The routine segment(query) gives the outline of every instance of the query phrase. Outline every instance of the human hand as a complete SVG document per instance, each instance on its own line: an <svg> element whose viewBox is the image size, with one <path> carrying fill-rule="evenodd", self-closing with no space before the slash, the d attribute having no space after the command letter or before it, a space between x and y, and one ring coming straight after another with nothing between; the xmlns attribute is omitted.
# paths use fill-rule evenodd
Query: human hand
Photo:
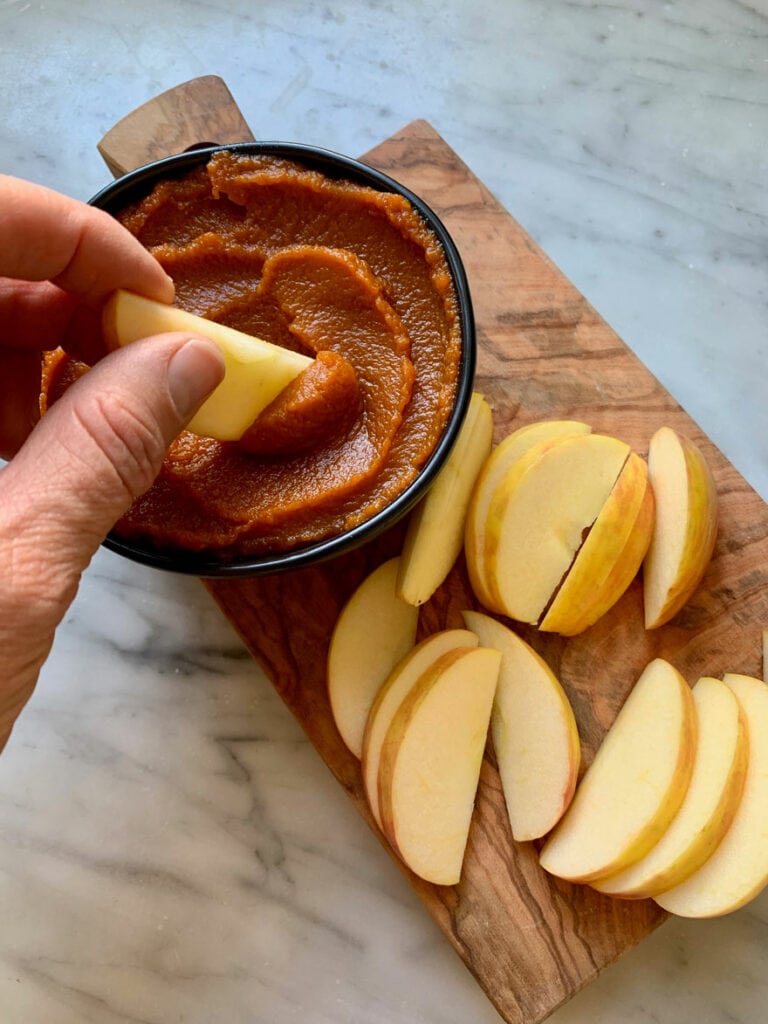
<svg viewBox="0 0 768 1024"><path fill-rule="evenodd" d="M223 360L216 346L206 339L177 333L157 336L108 355L99 329L101 306L110 292L119 286L167 303L173 299L173 285L160 266L132 236L108 214L38 186L0 175L0 456L12 459L0 472L0 751L33 689L57 627L77 590L80 576L109 529L156 477L168 446L223 376ZM39 421L40 351L60 346L94 366Z"/></svg>

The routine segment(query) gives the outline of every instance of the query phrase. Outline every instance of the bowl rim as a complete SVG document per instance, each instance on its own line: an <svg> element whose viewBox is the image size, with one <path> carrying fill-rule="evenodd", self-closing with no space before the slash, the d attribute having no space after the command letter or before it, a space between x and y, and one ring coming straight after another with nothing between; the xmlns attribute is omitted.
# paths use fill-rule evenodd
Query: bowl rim
<svg viewBox="0 0 768 1024"><path fill-rule="evenodd" d="M474 315L467 276L457 245L438 216L423 199L389 175L361 161L327 149L303 143L274 141L196 146L179 154L154 161L126 173L97 192L88 203L114 215L127 205L147 195L153 185L161 179L178 176L208 161L213 154L224 151L263 155L294 160L329 177L350 180L405 197L423 218L438 240L444 252L455 290L461 341L461 351L453 407L439 440L414 480L392 501L368 519L344 532L285 551L258 555L219 556L213 551L199 552L154 548L147 542L129 541L110 532L102 543L105 548L137 563L161 570L202 578L217 579L273 575L317 565L358 547L378 536L406 515L425 494L453 448L467 412L473 389L477 349Z"/></svg>

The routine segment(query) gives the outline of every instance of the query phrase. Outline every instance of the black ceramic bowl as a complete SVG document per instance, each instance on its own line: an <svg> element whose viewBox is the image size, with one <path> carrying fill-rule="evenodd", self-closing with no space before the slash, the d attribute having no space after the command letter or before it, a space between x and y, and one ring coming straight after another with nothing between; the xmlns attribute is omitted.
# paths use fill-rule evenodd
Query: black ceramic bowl
<svg viewBox="0 0 768 1024"><path fill-rule="evenodd" d="M340 178L404 196L420 214L442 245L457 297L462 346L454 407L441 437L418 477L385 508L361 524L343 533L288 551L267 554L219 557L213 552L196 552L158 548L147 542L123 539L112 533L104 540L105 547L136 562L164 570L210 578L266 575L306 567L329 559L369 541L403 517L424 495L451 451L466 414L472 391L476 353L475 328L470 295L464 267L455 244L435 213L417 196L390 177L356 160L314 147L294 143L256 142L201 148L154 162L121 177L94 196L89 203L114 214L147 195L158 181L181 175L206 162L218 149L289 159L334 178Z"/></svg>

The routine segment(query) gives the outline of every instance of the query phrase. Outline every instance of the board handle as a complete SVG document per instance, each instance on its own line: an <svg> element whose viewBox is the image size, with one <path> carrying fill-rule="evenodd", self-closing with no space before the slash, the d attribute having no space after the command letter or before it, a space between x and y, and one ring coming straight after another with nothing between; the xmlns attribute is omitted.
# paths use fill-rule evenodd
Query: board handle
<svg viewBox="0 0 768 1024"><path fill-rule="evenodd" d="M153 161L202 146L254 141L254 136L224 81L219 76L209 75L193 79L175 87L150 100L127 115L108 131L97 145L98 150L113 175L117 177Z"/></svg>

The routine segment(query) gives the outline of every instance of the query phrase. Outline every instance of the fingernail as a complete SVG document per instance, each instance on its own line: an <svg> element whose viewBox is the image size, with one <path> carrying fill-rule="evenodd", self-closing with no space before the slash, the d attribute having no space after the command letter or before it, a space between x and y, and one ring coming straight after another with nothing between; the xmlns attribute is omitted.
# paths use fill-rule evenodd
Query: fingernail
<svg viewBox="0 0 768 1024"><path fill-rule="evenodd" d="M219 348L212 342L204 338L192 337L173 356L168 365L167 377L169 390L173 401L181 418L188 420L221 381L224 375L224 360Z"/></svg>

